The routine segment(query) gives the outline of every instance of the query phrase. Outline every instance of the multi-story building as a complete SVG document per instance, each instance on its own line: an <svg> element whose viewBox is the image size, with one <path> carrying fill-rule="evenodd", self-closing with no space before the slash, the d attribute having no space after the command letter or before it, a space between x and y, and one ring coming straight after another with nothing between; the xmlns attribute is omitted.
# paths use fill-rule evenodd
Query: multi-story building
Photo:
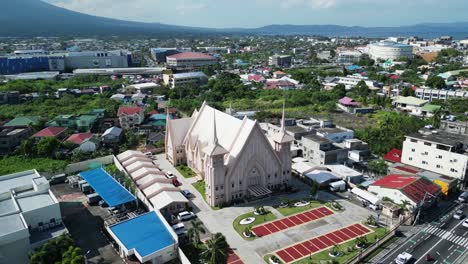
<svg viewBox="0 0 468 264"><path fill-rule="evenodd" d="M144 119L144 112L143 108L136 106L124 106L119 108L118 112L117 116L118 114L119 121L121 128L125 129L129 129L137 127L143 123Z"/></svg>
<svg viewBox="0 0 468 264"><path fill-rule="evenodd" d="M455 121L442 120L440 124L440 129L443 130L448 133L457 134L468 136L468 121L461 121L453 122Z"/></svg>
<svg viewBox="0 0 468 264"><path fill-rule="evenodd" d="M270 66L285 67L290 67L292 64L292 56L288 55L274 55L269 57L269 64Z"/></svg>
<svg viewBox="0 0 468 264"><path fill-rule="evenodd" d="M316 130L316 134L321 137L326 138L334 142L339 143L349 139L353 139L354 135L354 131L352 130L341 127L323 127L325 128L320 128Z"/></svg>
<svg viewBox="0 0 468 264"><path fill-rule="evenodd" d="M357 62L361 59L362 55L362 53L358 51L354 51L346 50L347 51L342 51L338 53L337 57L337 63L344 64L352 64Z"/></svg>
<svg viewBox="0 0 468 264"><path fill-rule="evenodd" d="M467 149L468 139L465 135L451 134L443 131L422 129L418 133L407 135L403 145L403 149L401 161L406 164L457 179L466 186L467 181L466 177L468 168L468 154Z"/></svg>
<svg viewBox="0 0 468 264"><path fill-rule="evenodd" d="M18 128L5 127L3 128L0 127L0 155L3 154L7 154L15 150L15 148L19 146L23 140L27 139L28 138L32 135L32 129L28 127Z"/></svg>
<svg viewBox="0 0 468 264"><path fill-rule="evenodd" d="M413 57L413 46L408 45L390 41L380 41L382 42L373 43L368 45L369 52L369 56L373 59L379 59L386 60L388 59L393 60L397 60L401 58L409 58Z"/></svg>
<svg viewBox="0 0 468 264"><path fill-rule="evenodd" d="M57 71L63 71L65 67L64 55L31 54L26 54L24 55L16 55L0 56L0 74L4 75L17 74L28 72Z"/></svg>
<svg viewBox="0 0 468 264"><path fill-rule="evenodd" d="M337 83L345 85L347 90L349 90L355 87L360 81L364 81L368 87L375 87L378 85L375 81L371 80L370 81L367 77L363 77L359 75L349 75L345 77L336 77L338 78Z"/></svg>
<svg viewBox="0 0 468 264"><path fill-rule="evenodd" d="M62 220L59 202L51 191L48 180L40 175L36 170L32 170L1 176L0 181L0 263L13 263L24 264L29 263L29 256L33 249L40 246L49 240L67 232L66 228L62 225Z"/></svg>
<svg viewBox="0 0 468 264"><path fill-rule="evenodd" d="M429 101L436 100L446 100L452 98L468 98L468 91L464 90L447 90L439 89L421 88L417 88L415 92L416 97L417 97L421 99Z"/></svg>
<svg viewBox="0 0 468 264"><path fill-rule="evenodd" d="M342 148L338 146L331 140L318 135L309 135L302 137L301 144L302 152L304 158L317 165L324 165L328 164L341 163L345 162L348 158L348 150Z"/></svg>
<svg viewBox="0 0 468 264"><path fill-rule="evenodd" d="M189 52L193 49L189 48L177 48L173 47L175 48L151 48L150 51L152 58L158 63L163 63L167 62L166 57L184 52Z"/></svg>
<svg viewBox="0 0 468 264"><path fill-rule="evenodd" d="M68 69L95 68L126 68L132 65L131 58L131 54L126 51L117 50L115 51L95 51L73 52L69 52L65 57L65 68Z"/></svg>
<svg viewBox="0 0 468 264"><path fill-rule="evenodd" d="M208 78L206 74L202 72L191 72L187 73L165 74L163 76L164 84L172 89L177 87L188 86L192 85L197 86L205 84L208 82Z"/></svg>
<svg viewBox="0 0 468 264"><path fill-rule="evenodd" d="M167 67L174 69L187 69L198 68L217 64L218 62L217 58L207 54L194 52L182 52L184 53L179 53L171 56L167 56Z"/></svg>

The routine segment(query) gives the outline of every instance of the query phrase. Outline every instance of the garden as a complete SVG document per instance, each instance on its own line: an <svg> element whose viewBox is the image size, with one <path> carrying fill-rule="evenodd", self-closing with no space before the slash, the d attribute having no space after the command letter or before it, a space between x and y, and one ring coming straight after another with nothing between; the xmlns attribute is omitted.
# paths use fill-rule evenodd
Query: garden
<svg viewBox="0 0 468 264"><path fill-rule="evenodd" d="M233 227L240 236L246 240L254 240L255 237L251 230L252 227L263 223L271 221L276 219L275 215L262 207L257 207L254 211L238 216L233 222Z"/></svg>
<svg viewBox="0 0 468 264"><path fill-rule="evenodd" d="M196 175L188 166L184 165L179 165L177 166L176 167L177 171L185 178L190 178L195 176Z"/></svg>

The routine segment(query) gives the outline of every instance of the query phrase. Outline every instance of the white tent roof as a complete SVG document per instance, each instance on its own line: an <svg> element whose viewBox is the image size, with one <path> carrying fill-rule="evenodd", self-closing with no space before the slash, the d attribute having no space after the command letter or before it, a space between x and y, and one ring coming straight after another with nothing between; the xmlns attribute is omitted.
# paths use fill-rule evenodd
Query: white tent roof
<svg viewBox="0 0 468 264"><path fill-rule="evenodd" d="M160 210L169 205L172 203L188 203L188 199L187 198L183 196L181 192L165 191L164 191L152 198L150 200L153 205L155 209Z"/></svg>
<svg viewBox="0 0 468 264"><path fill-rule="evenodd" d="M133 150L128 150L124 152L118 155L117 154L117 159L122 163L133 157L138 156L142 157L146 157L142 152Z"/></svg>
<svg viewBox="0 0 468 264"><path fill-rule="evenodd" d="M379 198L375 195L369 192L356 187L352 189L351 192L355 194L361 198L368 201L373 204L376 205L381 203L381 199Z"/></svg>

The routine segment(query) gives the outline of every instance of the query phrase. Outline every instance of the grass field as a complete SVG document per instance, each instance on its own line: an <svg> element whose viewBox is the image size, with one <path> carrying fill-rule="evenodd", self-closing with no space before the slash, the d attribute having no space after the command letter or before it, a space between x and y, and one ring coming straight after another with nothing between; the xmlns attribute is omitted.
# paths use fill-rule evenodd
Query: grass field
<svg viewBox="0 0 468 264"><path fill-rule="evenodd" d="M248 238L244 237L242 233L243 233L246 227L251 227L267 222L271 221L276 219L276 216L270 212L267 214L259 216L253 214L255 213L251 212L238 216L233 222L233 227L240 236L246 240L253 240L256 238ZM249 225L240 225L239 222L243 219L248 217L255 217L255 221L251 224Z"/></svg>
<svg viewBox="0 0 468 264"><path fill-rule="evenodd" d="M20 156L11 156L1 159L0 160L0 176L2 175L14 173L23 171L27 170L36 169L40 172L55 172L63 170L69 162L62 160L57 160L45 158L28 158Z"/></svg>
<svg viewBox="0 0 468 264"><path fill-rule="evenodd" d="M184 165L180 165L176 166L176 170L177 169L179 173L181 173L184 178L190 178L195 176L196 175L188 166Z"/></svg>
<svg viewBox="0 0 468 264"><path fill-rule="evenodd" d="M279 211L282 215L287 216L289 216L295 214L315 208L325 205L319 201L311 200L309 205L308 206L298 207L294 207L296 206L282 208L278 207L275 207L275 209Z"/></svg>

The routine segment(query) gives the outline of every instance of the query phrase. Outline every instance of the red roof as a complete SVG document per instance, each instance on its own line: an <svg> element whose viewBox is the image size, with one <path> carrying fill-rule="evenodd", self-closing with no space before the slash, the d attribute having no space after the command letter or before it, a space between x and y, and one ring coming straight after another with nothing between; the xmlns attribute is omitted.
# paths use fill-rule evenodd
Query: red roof
<svg viewBox="0 0 468 264"><path fill-rule="evenodd" d="M92 133L77 133L79 134L74 134L69 137L66 141L74 143L78 145L82 144L84 141L94 136L93 135Z"/></svg>
<svg viewBox="0 0 468 264"><path fill-rule="evenodd" d="M167 58L180 59L215 59L214 57L203 53L195 52L185 52L177 54L168 56L167 57Z"/></svg>
<svg viewBox="0 0 468 264"><path fill-rule="evenodd" d="M262 82L260 81L264 80L264 77L260 75L249 75L248 78L249 81L253 81L251 80L258 82Z"/></svg>
<svg viewBox="0 0 468 264"><path fill-rule="evenodd" d="M397 149L393 149L383 156L384 161L385 160L394 163L400 163L401 161L402 154L402 150Z"/></svg>
<svg viewBox="0 0 468 264"><path fill-rule="evenodd" d="M128 107L120 107L118 111L118 116L125 115L130 115L139 114L142 110L142 108L140 107L129 106L131 107L126 106Z"/></svg>
<svg viewBox="0 0 468 264"><path fill-rule="evenodd" d="M59 135L64 132L67 128L61 127L47 127L38 132L33 135L33 137L55 137Z"/></svg>
<svg viewBox="0 0 468 264"><path fill-rule="evenodd" d="M418 177L405 175L396 174L392 174L392 175L385 176L385 177L373 183L372 185L377 186L379 186L385 188L396 189L400 189L412 183L418 179Z"/></svg>
<svg viewBox="0 0 468 264"><path fill-rule="evenodd" d="M404 166L395 166L394 169L398 169L398 170L407 172L413 174L415 174L421 171L421 170L415 167L410 166L406 165L402 165Z"/></svg>
<svg viewBox="0 0 468 264"><path fill-rule="evenodd" d="M426 192L431 194L434 195L438 194L440 191L440 187L439 187L426 178L422 177L416 181L408 185L401 190L404 194L414 202L417 203L421 202L424 198ZM431 197L426 197L429 198Z"/></svg>
<svg viewBox="0 0 468 264"><path fill-rule="evenodd" d="M151 115L158 114L160 113L156 110L153 110L149 112L148 115Z"/></svg>

